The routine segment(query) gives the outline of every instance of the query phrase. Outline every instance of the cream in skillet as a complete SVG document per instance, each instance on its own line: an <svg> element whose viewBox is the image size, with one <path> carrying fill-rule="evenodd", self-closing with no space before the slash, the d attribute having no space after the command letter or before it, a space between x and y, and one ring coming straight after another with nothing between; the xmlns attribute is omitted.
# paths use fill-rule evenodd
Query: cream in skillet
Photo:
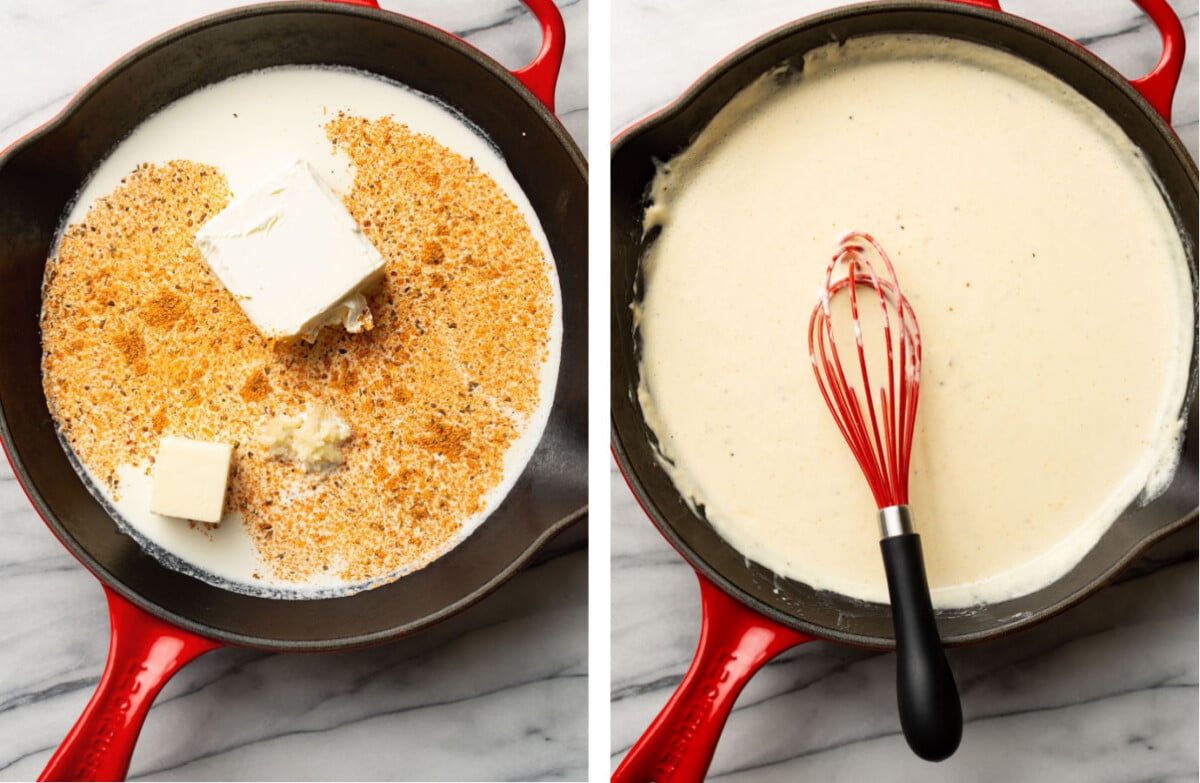
<svg viewBox="0 0 1200 783"><path fill-rule="evenodd" d="M863 478L818 394L809 362L805 328L827 262L843 233L868 230L888 249L922 326L924 364L911 475L911 504L923 541L935 604L947 607L994 601L1035 591L1071 569L1127 505L1150 498L1168 482L1177 460L1193 332L1193 297L1187 260L1175 223L1144 159L1115 123L1065 84L1017 58L963 42L917 36L857 39L809 54L801 74L776 70L736 97L686 150L659 169L645 218L646 231L660 230L643 262L643 290L633 309L641 336L640 401L675 483L738 551L778 573L864 600L887 601L873 502Z"/></svg>

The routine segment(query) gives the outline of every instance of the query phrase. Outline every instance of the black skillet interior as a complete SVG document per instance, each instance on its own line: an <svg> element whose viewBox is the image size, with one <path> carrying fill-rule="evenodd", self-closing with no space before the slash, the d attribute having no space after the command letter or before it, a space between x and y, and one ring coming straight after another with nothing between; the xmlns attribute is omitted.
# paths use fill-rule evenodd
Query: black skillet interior
<svg viewBox="0 0 1200 783"><path fill-rule="evenodd" d="M1121 76L1068 41L1014 17L948 3L881 3L841 9L809 18L761 38L716 67L670 107L627 132L614 145L611 162L611 396L613 450L630 485L656 526L696 569L754 610L783 624L813 634L850 643L882 647L893 647L890 612L886 606L864 603L783 578L742 556L715 533L709 523L690 509L656 461L636 395L638 378L635 336L629 304L635 299L639 262L646 245L640 225L656 161L665 161L684 148L730 98L766 71L784 62L800 67L804 53L816 47L856 36L892 32L931 33L965 39L1012 52L1061 77L1112 116L1144 151L1178 217L1180 231L1191 257L1193 288L1196 280L1197 208L1196 166L1176 137ZM1182 462L1169 488L1151 504L1128 509L1077 567L1054 584L1024 597L965 610L940 612L937 620L944 640L952 644L982 640L1029 625L1058 613L1103 585L1149 544L1196 520L1197 462L1196 349L1193 345L1186 441Z"/></svg>
<svg viewBox="0 0 1200 783"><path fill-rule="evenodd" d="M331 4L305 3L242 8L177 29L122 60L86 89L65 115L12 149L0 164L0 432L18 477L50 527L90 569L132 602L182 627L224 641L274 649L323 649L367 644L393 638L446 617L502 583L552 535L584 515L586 504L586 346L587 216L586 171L582 155L554 117L498 65L448 35L392 14ZM386 586L345 598L297 601L258 598L226 591L161 566L118 528L77 477L57 439L40 383L38 314L44 265L64 208L105 154L143 119L172 100L236 73L282 64L338 64L381 74L443 100L485 130L501 151L540 218L556 260L563 299L563 349L553 410L542 441L518 483L492 517L461 545L426 568Z"/></svg>

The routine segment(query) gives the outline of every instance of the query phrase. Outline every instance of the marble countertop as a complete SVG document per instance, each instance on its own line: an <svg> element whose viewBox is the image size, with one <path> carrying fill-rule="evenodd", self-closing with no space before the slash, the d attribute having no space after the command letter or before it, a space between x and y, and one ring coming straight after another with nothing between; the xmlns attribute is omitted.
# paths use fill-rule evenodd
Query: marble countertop
<svg viewBox="0 0 1200 783"><path fill-rule="evenodd" d="M1197 626L1197 531L1194 525L1155 549L1119 582L1053 621L998 642L949 652L962 692L966 724L962 746L952 759L934 766L912 756L898 732L894 698L894 665L892 656L823 642L801 645L775 659L754 677L742 693L717 748L708 777L720 781L985 782L1195 781L1198 767ZM696 576L648 521L614 467L611 477L612 528L611 763L615 766L665 703L690 663L701 624ZM612 134L670 102L719 59L772 28L835 4L821 0L770 0L732 5L714 0L650 0L615 4L612 17ZM1128 77L1140 76L1158 59L1158 35L1130 0L1010 0L1005 8L1080 40ZM1171 3L1183 19L1190 49L1174 106L1173 124L1194 158L1197 153L1197 0L1179 0Z"/></svg>
<svg viewBox="0 0 1200 783"><path fill-rule="evenodd" d="M165 688L149 715L132 762L130 778L241 780L580 780L587 775L587 536L580 524L560 538L536 563L488 598L445 623L399 642L367 650L329 654L277 655L242 649L218 649L184 668ZM63 548L36 515L4 460L0 460L0 703L0 780L35 779L87 702L102 670L109 641L105 603L99 584ZM173 26L241 3L234 0L77 0L39 4L0 0L0 47L7 71L0 83L0 150L55 115L76 91L120 55ZM453 5L430 0L386 0L381 5L454 32L510 68L522 67L537 51L541 36L533 18L517 4L501 0ZM587 150L587 1L559 2L567 27L566 56L557 92L559 115L582 149Z"/></svg>

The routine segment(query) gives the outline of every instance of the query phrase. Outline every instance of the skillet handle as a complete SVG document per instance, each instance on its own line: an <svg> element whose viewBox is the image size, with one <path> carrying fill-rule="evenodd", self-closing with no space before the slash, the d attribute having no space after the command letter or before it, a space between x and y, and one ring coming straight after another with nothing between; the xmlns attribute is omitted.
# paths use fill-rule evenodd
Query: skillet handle
<svg viewBox="0 0 1200 783"><path fill-rule="evenodd" d="M1137 5L1148 15L1159 31L1162 40L1163 48L1159 61L1146 76L1131 80L1131 84L1167 123L1171 123L1171 109L1175 92L1181 75L1185 55L1186 39L1180 19L1167 0L1133 0ZM1000 0L952 0L958 3L1002 11Z"/></svg>
<svg viewBox="0 0 1200 783"><path fill-rule="evenodd" d="M1171 124L1171 108L1182 70L1186 46L1184 30L1178 16L1166 0L1134 0L1156 25L1162 38L1163 50L1159 60L1152 70L1144 76L1130 81L1132 85L1160 115L1167 123Z"/></svg>
<svg viewBox="0 0 1200 783"><path fill-rule="evenodd" d="M555 93L565 46L565 28L561 14L552 0L522 0L538 20L542 31L543 38L540 50L529 64L511 72L553 115L555 111ZM329 1L380 9L378 0L328 0Z"/></svg>
<svg viewBox="0 0 1200 783"><path fill-rule="evenodd" d="M552 115L555 111L555 94L557 82L561 67L565 45L565 26L560 12L552 0L522 0L540 22L543 38L541 48L533 60L526 66L512 72L514 76L542 102Z"/></svg>
<svg viewBox="0 0 1200 783"><path fill-rule="evenodd" d="M44 769L38 780L72 780L83 781L124 780L138 735L155 697L169 678L181 667L196 657L223 645L178 628L144 611L105 586L109 609L111 638L107 663L94 695L77 722Z"/></svg>
<svg viewBox="0 0 1200 783"><path fill-rule="evenodd" d="M717 742L737 697L750 677L769 660L783 651L813 638L778 624L753 612L726 594L698 573L700 583L702 622L698 647L689 670L664 708L626 755L611 778L614 783L697 783L703 780L711 762Z"/></svg>

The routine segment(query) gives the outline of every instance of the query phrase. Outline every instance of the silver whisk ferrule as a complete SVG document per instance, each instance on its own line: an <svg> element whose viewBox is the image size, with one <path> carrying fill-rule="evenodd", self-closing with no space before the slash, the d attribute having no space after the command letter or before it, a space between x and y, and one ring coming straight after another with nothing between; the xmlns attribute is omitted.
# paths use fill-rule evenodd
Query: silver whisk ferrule
<svg viewBox="0 0 1200 783"><path fill-rule="evenodd" d="M911 513L908 505L895 505L885 507L879 510L879 515L881 538L889 538L913 533Z"/></svg>

